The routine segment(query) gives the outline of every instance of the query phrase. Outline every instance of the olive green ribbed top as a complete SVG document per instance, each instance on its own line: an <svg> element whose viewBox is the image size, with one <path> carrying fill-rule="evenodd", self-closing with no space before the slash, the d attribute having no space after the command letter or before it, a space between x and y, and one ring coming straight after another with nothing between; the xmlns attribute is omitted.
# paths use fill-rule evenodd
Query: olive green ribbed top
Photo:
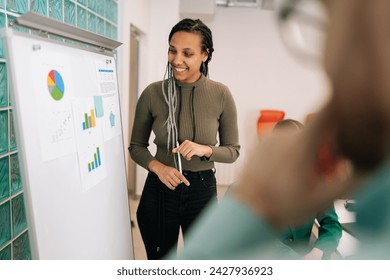
<svg viewBox="0 0 390 280"><path fill-rule="evenodd" d="M210 146L213 151L212 155L209 159L195 156L189 161L182 158L182 166L183 170L197 171L210 169L214 167L214 162L231 163L238 159L240 149L237 122L237 112L233 97L227 86L209 79L202 75L200 79L194 83L181 83L176 80L176 88L178 96L178 104L176 112L176 119L180 143L187 139L196 143ZM154 159L175 168L174 158L175 154L167 150L167 131L166 122L168 114L168 106L165 101L162 90L162 80L151 84L145 89L138 100L129 151L132 158L139 165L147 169L148 164ZM148 149L151 130L155 134L154 142L157 147L157 153L153 156Z"/></svg>

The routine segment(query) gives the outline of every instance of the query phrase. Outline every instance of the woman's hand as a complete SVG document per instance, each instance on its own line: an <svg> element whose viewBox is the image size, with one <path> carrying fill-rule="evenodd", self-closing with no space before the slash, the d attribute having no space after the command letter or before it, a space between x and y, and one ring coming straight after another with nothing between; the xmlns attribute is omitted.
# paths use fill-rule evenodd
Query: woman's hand
<svg viewBox="0 0 390 280"><path fill-rule="evenodd" d="M176 169L172 167L165 165L160 162L156 160L152 160L149 164L148 168L158 176L161 182L165 184L169 189L174 190L179 184L183 183L187 185L188 186L190 185L189 181Z"/></svg>
<svg viewBox="0 0 390 280"><path fill-rule="evenodd" d="M212 154L212 150L210 146L198 144L194 142L187 140L186 140L177 147L172 150L173 153L179 153L187 160L192 160L190 159L194 156L204 157L202 156L209 158Z"/></svg>

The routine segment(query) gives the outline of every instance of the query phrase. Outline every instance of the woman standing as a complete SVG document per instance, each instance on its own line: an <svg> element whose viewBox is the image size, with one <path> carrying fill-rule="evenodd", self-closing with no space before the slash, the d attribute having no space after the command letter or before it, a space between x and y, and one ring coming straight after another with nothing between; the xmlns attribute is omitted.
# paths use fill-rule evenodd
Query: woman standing
<svg viewBox="0 0 390 280"><path fill-rule="evenodd" d="M164 80L150 84L141 95L137 104L135 118L129 150L132 158L139 165L149 170L137 212L137 219L146 250L148 259L160 259L177 243L180 227L184 237L189 227L209 201L217 197L214 162L232 163L238 158L240 149L238 133L236 105L227 86L208 78L208 64L214 51L211 31L201 20L183 19L173 27L169 35L168 62ZM154 142L157 147L157 153L153 156L148 149L151 130L155 136Z"/></svg>

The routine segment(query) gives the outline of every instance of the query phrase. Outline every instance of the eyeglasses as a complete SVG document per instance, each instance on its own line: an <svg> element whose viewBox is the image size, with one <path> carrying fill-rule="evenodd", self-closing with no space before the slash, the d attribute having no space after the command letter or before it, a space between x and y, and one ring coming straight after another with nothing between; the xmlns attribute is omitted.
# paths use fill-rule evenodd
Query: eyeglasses
<svg viewBox="0 0 390 280"><path fill-rule="evenodd" d="M321 1L313 0L284 0L278 10L278 20L281 37L288 50L301 59L311 62L318 63L322 61L322 57L326 34L327 26L329 22L327 17L327 13Z"/></svg>

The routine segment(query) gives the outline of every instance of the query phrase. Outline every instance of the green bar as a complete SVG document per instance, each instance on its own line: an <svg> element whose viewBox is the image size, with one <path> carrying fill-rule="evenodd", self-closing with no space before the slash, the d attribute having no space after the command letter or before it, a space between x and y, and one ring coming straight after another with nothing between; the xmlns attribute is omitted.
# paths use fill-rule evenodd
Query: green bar
<svg viewBox="0 0 390 280"><path fill-rule="evenodd" d="M97 151L98 163L99 167L101 164L100 151L99 147L97 147Z"/></svg>
<svg viewBox="0 0 390 280"><path fill-rule="evenodd" d="M90 126L88 120L88 116L86 112L85 114L85 118L86 128L89 128Z"/></svg>

